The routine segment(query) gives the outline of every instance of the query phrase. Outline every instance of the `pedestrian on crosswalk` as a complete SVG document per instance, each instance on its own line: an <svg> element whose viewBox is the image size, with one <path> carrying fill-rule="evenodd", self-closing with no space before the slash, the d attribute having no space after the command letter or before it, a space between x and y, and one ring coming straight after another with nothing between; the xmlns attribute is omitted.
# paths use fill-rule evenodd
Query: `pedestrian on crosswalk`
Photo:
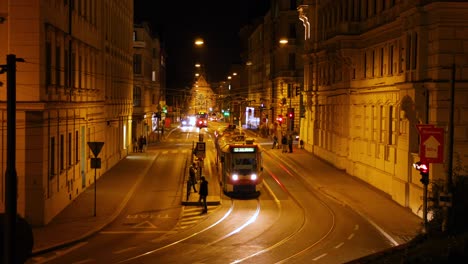
<svg viewBox="0 0 468 264"><path fill-rule="evenodd" d="M202 204L203 208L202 214L203 213L207 213L207 204L208 186L208 180L207 182L204 176L202 176L201 179L200 189L199 196L199 203Z"/></svg>

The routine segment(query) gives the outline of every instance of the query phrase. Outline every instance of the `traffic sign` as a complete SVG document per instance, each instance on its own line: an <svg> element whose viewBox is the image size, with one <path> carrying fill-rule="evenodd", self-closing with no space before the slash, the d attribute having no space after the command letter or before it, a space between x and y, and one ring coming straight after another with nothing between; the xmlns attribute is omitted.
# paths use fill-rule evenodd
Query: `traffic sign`
<svg viewBox="0 0 468 264"><path fill-rule="evenodd" d="M429 163L443 163L444 141L444 128L429 127L425 127L420 130L421 139L420 146L420 160Z"/></svg>
<svg viewBox="0 0 468 264"><path fill-rule="evenodd" d="M416 128L418 129L418 133L421 134L422 129L429 128L434 128L434 125L430 124L416 124Z"/></svg>
<svg viewBox="0 0 468 264"><path fill-rule="evenodd" d="M196 156L200 158L205 158L206 156L206 146L205 142L197 142L196 149Z"/></svg>
<svg viewBox="0 0 468 264"><path fill-rule="evenodd" d="M96 157L98 156L104 144L104 142L87 142L87 143L94 155Z"/></svg>

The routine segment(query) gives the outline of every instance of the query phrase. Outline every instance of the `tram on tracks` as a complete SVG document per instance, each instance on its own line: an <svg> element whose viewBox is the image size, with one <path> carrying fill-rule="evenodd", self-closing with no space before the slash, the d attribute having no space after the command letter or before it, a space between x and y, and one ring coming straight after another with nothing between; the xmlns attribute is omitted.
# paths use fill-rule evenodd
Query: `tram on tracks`
<svg viewBox="0 0 468 264"><path fill-rule="evenodd" d="M217 164L220 164L220 175L219 173L221 187L224 193L229 196L242 197L258 196L263 186L263 169L262 150L261 146L252 139L246 138L244 134L236 131L231 131L220 134L216 134L215 143L217 151Z"/></svg>
<svg viewBox="0 0 468 264"><path fill-rule="evenodd" d="M208 114L205 112L198 112L196 115L196 121L195 125L200 128L207 127L208 125Z"/></svg>

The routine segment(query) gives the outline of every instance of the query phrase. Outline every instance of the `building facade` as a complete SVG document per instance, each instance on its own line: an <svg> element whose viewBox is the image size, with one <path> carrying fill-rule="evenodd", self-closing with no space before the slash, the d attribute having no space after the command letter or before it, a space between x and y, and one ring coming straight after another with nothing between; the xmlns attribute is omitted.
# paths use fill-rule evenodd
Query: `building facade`
<svg viewBox="0 0 468 264"><path fill-rule="evenodd" d="M303 65L302 61L304 33L301 22L297 18L297 10L296 1L284 0L272 0L270 9L264 17L252 27L248 40L248 62L247 69L249 76L249 100L255 100L259 114L260 126L263 135L274 133L283 134L298 133L301 113L303 108L303 98L301 93L303 85ZM288 113L294 112L292 118L288 118ZM282 123L279 118L283 119Z"/></svg>
<svg viewBox="0 0 468 264"><path fill-rule="evenodd" d="M162 124L161 112L166 103L164 98L165 76L165 56L160 39L156 37L147 23L143 23L134 26L133 41L133 71L134 75L133 84L133 104L132 133L134 141L141 137L145 138L148 144L161 139L159 134Z"/></svg>
<svg viewBox="0 0 468 264"><path fill-rule="evenodd" d="M468 55L468 3L464 1L435 1L393 0L378 1L360 0L303 0L298 7L299 18L303 23L305 32L304 75L305 117L301 119L300 137L305 141L305 148L339 168L387 193L400 205L410 208L415 214L422 215L422 201L423 189L419 174L411 165L419 159L419 136L416 124L427 124L443 128L445 132L445 164L431 164L431 181L448 181L447 169L448 143L453 140L453 152L462 164L467 164L468 142L468 111L465 106L468 101L467 65ZM450 120L450 104L454 105L454 119ZM453 126L453 137L448 133ZM449 93L454 85L454 94Z"/></svg>
<svg viewBox="0 0 468 264"><path fill-rule="evenodd" d="M131 142L132 92L133 79L132 64L133 0L118 1L106 0L100 1L82 0L84 1L40 0L36 1L0 1L0 16L5 19L0 25L0 59L4 60L7 54L13 54L26 61L17 64L16 71L16 127L16 167L18 183L18 213L23 216L33 225L45 225L95 181L95 172L90 163L94 155L86 143L91 142L105 142L100 154L101 168L96 170L98 178L127 155ZM0 169L3 173L6 168L6 130L6 89L0 89L1 130L0 141L1 158ZM0 184L1 193L5 193L5 177L2 172ZM0 211L4 211L5 205L4 195L0 195ZM2 74L0 80L6 84L6 75Z"/></svg>

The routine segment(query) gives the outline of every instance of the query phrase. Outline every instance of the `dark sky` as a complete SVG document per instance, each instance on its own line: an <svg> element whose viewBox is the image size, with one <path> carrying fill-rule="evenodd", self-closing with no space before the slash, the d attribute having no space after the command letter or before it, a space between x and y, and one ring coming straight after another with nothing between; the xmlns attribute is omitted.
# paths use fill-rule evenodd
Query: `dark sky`
<svg viewBox="0 0 468 264"><path fill-rule="evenodd" d="M240 62L240 45L239 32L242 26L247 24L257 17L264 15L268 9L270 0L236 0L232 1L220 0L135 0L135 22L149 21L153 31L159 33L167 51L167 86L169 94L172 90L191 86L193 80L195 59L200 56L206 67L206 71L209 81L220 81L226 79L231 64ZM200 49L195 48L194 41L197 36L203 37L205 44L200 55Z"/></svg>

